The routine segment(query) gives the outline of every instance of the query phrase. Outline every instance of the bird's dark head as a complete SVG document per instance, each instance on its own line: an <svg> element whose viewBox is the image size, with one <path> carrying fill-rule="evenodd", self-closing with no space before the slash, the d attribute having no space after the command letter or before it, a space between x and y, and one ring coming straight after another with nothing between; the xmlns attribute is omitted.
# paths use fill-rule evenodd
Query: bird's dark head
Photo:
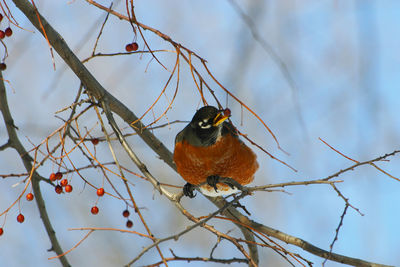
<svg viewBox="0 0 400 267"><path fill-rule="evenodd" d="M203 143L208 145L215 143L215 142L221 134L221 131L223 126L223 122L228 119L230 114L228 112L224 112L224 110L220 110L215 107L211 106L206 106L199 109L195 114L190 123L190 125L194 131L196 135Z"/></svg>

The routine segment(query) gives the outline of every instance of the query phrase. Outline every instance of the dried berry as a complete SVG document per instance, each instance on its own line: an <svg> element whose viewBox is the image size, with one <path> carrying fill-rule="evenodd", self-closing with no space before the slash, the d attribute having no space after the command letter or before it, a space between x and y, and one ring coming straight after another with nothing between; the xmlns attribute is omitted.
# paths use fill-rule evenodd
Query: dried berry
<svg viewBox="0 0 400 267"><path fill-rule="evenodd" d="M60 181L60 185L64 187L67 185L68 185L68 180L67 179L63 179Z"/></svg>
<svg viewBox="0 0 400 267"><path fill-rule="evenodd" d="M17 216L17 220L19 223L23 223L24 221L24 215L20 214Z"/></svg>
<svg viewBox="0 0 400 267"><path fill-rule="evenodd" d="M135 42L131 44L132 46L132 50L134 51L138 50L139 47L137 43Z"/></svg>
<svg viewBox="0 0 400 267"><path fill-rule="evenodd" d="M28 193L26 196L27 201L32 201L34 199L34 195L32 193Z"/></svg>
<svg viewBox="0 0 400 267"><path fill-rule="evenodd" d="M4 232L3 228L0 228L0 237Z"/></svg>
<svg viewBox="0 0 400 267"><path fill-rule="evenodd" d="M51 173L49 178L51 182L52 180L53 182L57 180L56 179L55 173Z"/></svg>
<svg viewBox="0 0 400 267"><path fill-rule="evenodd" d="M99 139L97 138L93 138L91 141L93 145L97 145L99 143Z"/></svg>
<svg viewBox="0 0 400 267"><path fill-rule="evenodd" d="M61 185L56 185L55 187L55 191L57 194L61 194L63 191L63 189Z"/></svg>
<svg viewBox="0 0 400 267"><path fill-rule="evenodd" d="M104 189L105 188L101 188L97 189L97 194L99 197L103 196L105 192Z"/></svg>
<svg viewBox="0 0 400 267"><path fill-rule="evenodd" d="M5 63L0 63L0 71L2 71L6 70L7 66Z"/></svg>
<svg viewBox="0 0 400 267"><path fill-rule="evenodd" d="M73 188L72 185L68 184L65 186L65 192L69 193L72 192Z"/></svg>
<svg viewBox="0 0 400 267"><path fill-rule="evenodd" d="M99 210L100 209L96 206L93 206L91 209L91 213L95 215L98 214Z"/></svg>
<svg viewBox="0 0 400 267"><path fill-rule="evenodd" d="M129 219L126 223L126 227L129 228L131 228L133 226L133 222L130 220Z"/></svg>
<svg viewBox="0 0 400 267"><path fill-rule="evenodd" d="M135 50L133 50L133 45L131 44L127 44L125 47L125 49L127 52L131 52Z"/></svg>
<svg viewBox="0 0 400 267"><path fill-rule="evenodd" d="M55 173L55 177L57 180L61 180L63 176L64 175L60 172L56 172L58 173Z"/></svg>
<svg viewBox="0 0 400 267"><path fill-rule="evenodd" d="M231 116L231 110L228 108L227 107L224 111L224 116L228 117Z"/></svg>
<svg viewBox="0 0 400 267"><path fill-rule="evenodd" d="M127 210L124 210L122 214L124 218L125 217L129 217L130 213L129 210L125 209Z"/></svg>
<svg viewBox="0 0 400 267"><path fill-rule="evenodd" d="M5 34L8 38L9 37L11 36L13 32L11 28L9 27L5 29Z"/></svg>

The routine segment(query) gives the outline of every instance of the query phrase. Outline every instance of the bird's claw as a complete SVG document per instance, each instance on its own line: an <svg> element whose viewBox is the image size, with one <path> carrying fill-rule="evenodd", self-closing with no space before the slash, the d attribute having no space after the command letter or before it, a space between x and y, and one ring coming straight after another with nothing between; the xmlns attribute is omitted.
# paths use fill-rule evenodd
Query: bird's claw
<svg viewBox="0 0 400 267"><path fill-rule="evenodd" d="M211 175L207 177L207 184L214 188L216 193L217 191L218 193L217 183L219 182L220 178L218 175Z"/></svg>
<svg viewBox="0 0 400 267"><path fill-rule="evenodd" d="M183 188L183 194L188 197L190 198L194 198L196 195L194 193L195 186L189 183L186 183Z"/></svg>

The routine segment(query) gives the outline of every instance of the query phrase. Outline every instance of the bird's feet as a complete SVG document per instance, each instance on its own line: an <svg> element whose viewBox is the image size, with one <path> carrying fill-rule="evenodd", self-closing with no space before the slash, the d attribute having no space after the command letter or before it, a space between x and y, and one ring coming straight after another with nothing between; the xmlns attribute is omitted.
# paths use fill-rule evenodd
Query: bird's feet
<svg viewBox="0 0 400 267"><path fill-rule="evenodd" d="M207 184L214 188L216 193L217 191L218 193L217 183L219 182L220 178L218 175L211 175L207 177Z"/></svg>
<svg viewBox="0 0 400 267"><path fill-rule="evenodd" d="M221 178L220 176L216 175L212 175L207 177L207 184L214 188L216 192L218 192L217 183L223 183L227 185L232 189L236 189L235 188L242 190L243 186L232 178L226 178L228 177Z"/></svg>
<svg viewBox="0 0 400 267"><path fill-rule="evenodd" d="M194 198L195 196L194 192L195 186L189 183L186 183L183 188L183 194L188 197L190 198Z"/></svg>

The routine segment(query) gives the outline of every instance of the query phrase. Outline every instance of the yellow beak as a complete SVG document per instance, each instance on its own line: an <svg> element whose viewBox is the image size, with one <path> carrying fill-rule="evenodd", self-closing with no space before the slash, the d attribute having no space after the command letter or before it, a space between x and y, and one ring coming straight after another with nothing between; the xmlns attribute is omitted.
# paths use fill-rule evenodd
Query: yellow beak
<svg viewBox="0 0 400 267"><path fill-rule="evenodd" d="M214 118L213 122L213 126L215 127L219 125L225 121L225 120L229 118L229 116L223 115L221 113L217 113L219 114Z"/></svg>

